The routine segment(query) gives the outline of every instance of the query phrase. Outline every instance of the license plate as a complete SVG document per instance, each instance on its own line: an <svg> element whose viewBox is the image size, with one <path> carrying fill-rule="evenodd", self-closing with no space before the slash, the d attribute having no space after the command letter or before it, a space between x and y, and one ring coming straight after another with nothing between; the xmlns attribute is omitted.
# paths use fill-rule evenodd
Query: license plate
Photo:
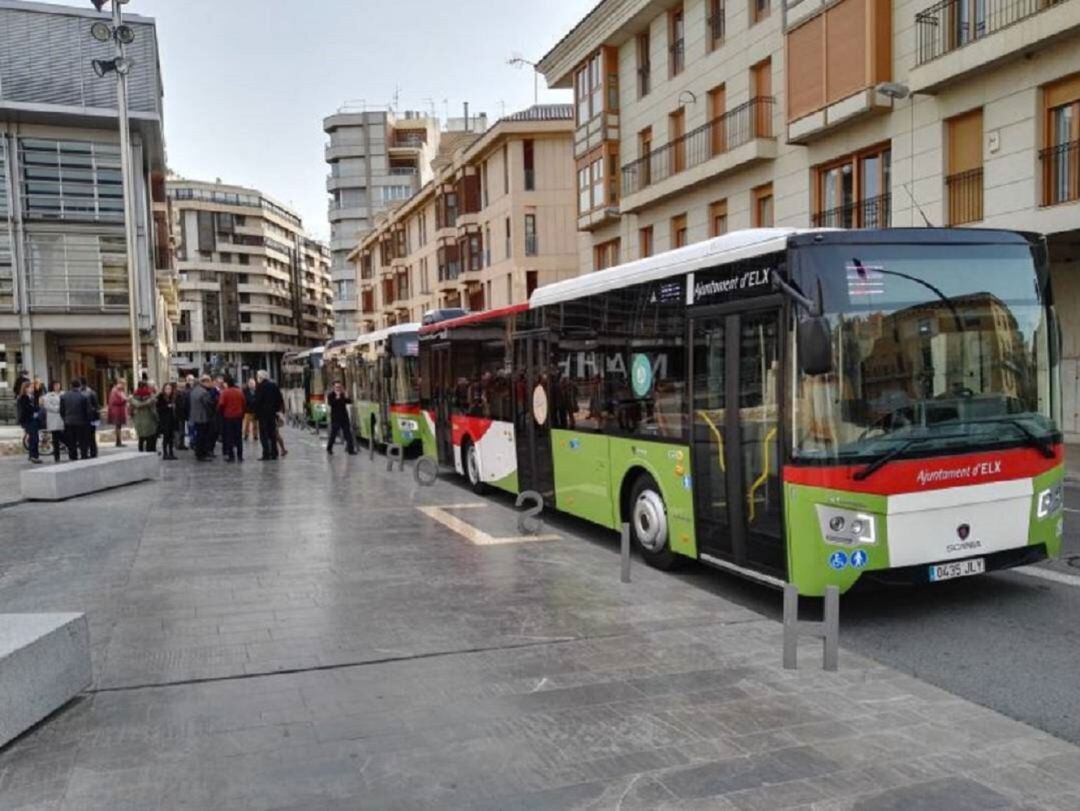
<svg viewBox="0 0 1080 811"><path fill-rule="evenodd" d="M955 578L981 574L985 572L985 562L983 558L974 558L965 560L929 566L929 578L931 582L936 582Z"/></svg>

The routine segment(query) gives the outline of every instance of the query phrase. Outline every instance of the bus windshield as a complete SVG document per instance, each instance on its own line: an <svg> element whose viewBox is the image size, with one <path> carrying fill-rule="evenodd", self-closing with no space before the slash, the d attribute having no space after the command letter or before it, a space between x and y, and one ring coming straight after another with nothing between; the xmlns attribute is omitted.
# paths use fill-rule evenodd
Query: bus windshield
<svg viewBox="0 0 1080 811"><path fill-rule="evenodd" d="M926 456L968 449L1034 444L1044 448L1059 438L1054 416L1058 401L1052 357L1052 312L1044 299L1046 267L1037 265L1033 248L1022 244L824 245L800 249L799 284L811 300L820 301L832 338L832 372L809 376L796 367L792 432L796 459L857 463L898 456Z"/></svg>

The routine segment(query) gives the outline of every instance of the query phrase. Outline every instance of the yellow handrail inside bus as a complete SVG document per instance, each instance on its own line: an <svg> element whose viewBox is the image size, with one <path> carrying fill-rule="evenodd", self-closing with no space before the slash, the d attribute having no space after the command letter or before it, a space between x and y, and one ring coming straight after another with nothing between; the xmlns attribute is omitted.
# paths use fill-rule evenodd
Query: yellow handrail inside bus
<svg viewBox="0 0 1080 811"><path fill-rule="evenodd" d="M726 469L724 457L724 447L723 438L720 432L714 423L709 417L707 412L703 410L698 410L697 413L706 423L711 430L716 439L718 446L718 458L721 471L726 473Z"/></svg>
<svg viewBox="0 0 1080 811"><path fill-rule="evenodd" d="M747 494L748 502L748 523L752 522L755 518L755 511L754 492L766 482L769 474L769 461L768 446L770 441L774 439L777 433L777 428L774 426L765 436L763 442L762 459L763 471L751 486Z"/></svg>

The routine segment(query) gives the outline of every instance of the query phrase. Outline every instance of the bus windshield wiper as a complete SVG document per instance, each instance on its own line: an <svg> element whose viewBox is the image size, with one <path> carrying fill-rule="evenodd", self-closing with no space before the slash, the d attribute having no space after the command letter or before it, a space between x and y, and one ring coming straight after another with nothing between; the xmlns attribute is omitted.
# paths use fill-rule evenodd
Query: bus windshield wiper
<svg viewBox="0 0 1080 811"><path fill-rule="evenodd" d="M914 445L927 439L927 437L917 437L906 441L879 456L863 468L857 471L853 474L853 478L858 481L863 481Z"/></svg>
<svg viewBox="0 0 1080 811"><path fill-rule="evenodd" d="M1016 418L1003 417L993 420L999 422L1005 422L1015 427L1026 436L1027 444L1038 449L1045 458L1054 458L1055 452L1052 446L1045 438L1038 435Z"/></svg>

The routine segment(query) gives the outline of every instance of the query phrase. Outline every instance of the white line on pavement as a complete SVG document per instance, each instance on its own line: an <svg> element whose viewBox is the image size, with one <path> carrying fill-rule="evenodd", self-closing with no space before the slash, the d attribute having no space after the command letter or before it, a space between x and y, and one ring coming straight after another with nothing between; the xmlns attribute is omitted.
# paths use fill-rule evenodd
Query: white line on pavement
<svg viewBox="0 0 1080 811"><path fill-rule="evenodd" d="M1080 513L1080 509L1067 508L1063 508L1065 512L1072 513Z"/></svg>
<svg viewBox="0 0 1080 811"><path fill-rule="evenodd" d="M1029 565L1006 570L1027 576L1076 587L1080 587L1080 576L1072 575L1041 567L1039 566Z"/></svg>

